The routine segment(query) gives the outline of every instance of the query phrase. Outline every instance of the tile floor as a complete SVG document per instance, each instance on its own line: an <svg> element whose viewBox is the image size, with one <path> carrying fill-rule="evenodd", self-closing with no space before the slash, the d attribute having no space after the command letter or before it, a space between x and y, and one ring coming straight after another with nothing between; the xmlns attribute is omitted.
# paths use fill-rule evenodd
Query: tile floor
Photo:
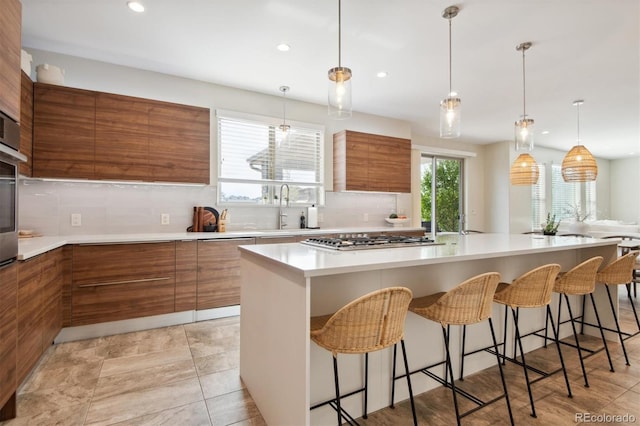
<svg viewBox="0 0 640 426"><path fill-rule="evenodd" d="M239 377L239 318L235 317L62 344L51 348L19 391L18 400L18 417L0 426L35 425L265 425L264 421ZM640 334L626 341L632 366L626 366L619 344L611 344L616 373L610 371L603 351L585 361L591 388L584 388L575 348L563 347L574 398L568 398L562 374L558 373L533 385L538 419L531 418L527 393L521 367L508 363L505 369L516 425L542 424L567 425L576 424L575 413L631 415L640 423ZM419 423L423 425L453 425L455 421L450 391L442 386L416 397ZM460 384L487 398L500 392L499 375L495 366L467 378ZM362 425L382 425L411 424L411 414L408 402L396 404L396 409L384 409L370 415L367 420L359 419ZM507 425L507 408L501 400L463 419L464 425ZM545 349L539 349L526 358L528 362L544 369L559 367L556 349L552 345ZM626 298L621 298L624 322L623 329L637 331ZM585 337L583 343L598 345L598 340ZM416 374L412 380L432 380ZM462 410L472 407L461 399Z"/></svg>

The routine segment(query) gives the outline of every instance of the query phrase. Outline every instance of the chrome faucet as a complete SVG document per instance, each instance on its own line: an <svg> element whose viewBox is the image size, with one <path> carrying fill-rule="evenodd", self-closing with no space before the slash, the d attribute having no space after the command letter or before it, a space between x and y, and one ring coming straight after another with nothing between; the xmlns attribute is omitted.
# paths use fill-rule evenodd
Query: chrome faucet
<svg viewBox="0 0 640 426"><path fill-rule="evenodd" d="M283 206L283 190L286 186L286 198L285 207L289 207L289 188L288 184L283 184L280 186L279 197L279 206L278 225L278 229L283 229L288 224L282 219L287 217L287 214L283 213L282 204Z"/></svg>

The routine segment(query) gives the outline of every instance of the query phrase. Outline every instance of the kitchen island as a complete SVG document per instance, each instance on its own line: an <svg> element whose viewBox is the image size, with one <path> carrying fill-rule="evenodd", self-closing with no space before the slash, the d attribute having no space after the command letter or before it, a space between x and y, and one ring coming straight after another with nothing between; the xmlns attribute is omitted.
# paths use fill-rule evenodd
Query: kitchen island
<svg viewBox="0 0 640 426"><path fill-rule="evenodd" d="M564 271L595 255L603 255L605 264L615 258L617 241L572 237L495 234L444 235L437 240L441 245L350 251L338 251L307 246L299 243L249 246L241 247L241 376L267 423L277 425L335 424L335 413L327 406L311 411L309 406L332 398L334 394L330 353L311 343L309 337L309 317L333 312L350 301L373 290L398 285L410 287L415 297L448 290L473 275L493 271L501 272L503 281L510 281L528 270L549 263L559 263ZM410 368L414 370L444 359L440 327L410 313L407 318L405 336ZM369 410L374 411L389 405L390 389L391 350L372 353L369 359ZM346 393L361 386L363 366L360 356L342 354L339 358L341 390ZM490 340L486 324L472 325L467 334L467 350L487 345ZM544 325L544 309L521 311L521 333L532 331ZM495 363L493 355L482 353L465 359L465 373L470 374ZM421 393L436 386L435 381L414 375L414 393ZM356 417L361 415L361 396L355 396L344 401L342 405ZM454 372L458 369L460 333L455 326L452 330ZM495 305L493 315L497 333L501 335L503 310ZM523 341L527 352L542 345L542 339L531 337ZM398 381L396 401L409 397L404 382ZM603 322L612 321L606 310L601 309ZM603 292L595 295L598 303L606 299ZM397 371L404 371L399 361Z"/></svg>

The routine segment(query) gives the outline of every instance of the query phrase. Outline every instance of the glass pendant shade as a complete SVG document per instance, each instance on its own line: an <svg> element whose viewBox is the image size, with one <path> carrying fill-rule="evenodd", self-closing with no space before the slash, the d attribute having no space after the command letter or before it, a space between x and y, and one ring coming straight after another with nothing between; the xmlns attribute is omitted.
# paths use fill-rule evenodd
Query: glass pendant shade
<svg viewBox="0 0 640 426"><path fill-rule="evenodd" d="M440 102L440 138L456 138L460 137L461 131L461 99L454 97L447 97Z"/></svg>
<svg viewBox="0 0 640 426"><path fill-rule="evenodd" d="M563 160L561 170L562 175L565 182L581 182L596 181L598 170L596 161L588 149L582 145L576 145L568 152Z"/></svg>
<svg viewBox="0 0 640 426"><path fill-rule="evenodd" d="M329 80L328 97L328 113L330 117L337 119L346 119L351 117L352 111L351 78L352 74L350 69L346 67L336 67L329 70L328 75Z"/></svg>
<svg viewBox="0 0 640 426"><path fill-rule="evenodd" d="M518 152L528 152L533 150L534 146L534 120L525 117L519 120L515 123L515 150Z"/></svg>
<svg viewBox="0 0 640 426"><path fill-rule="evenodd" d="M539 174L539 168L534 158L529 153L523 153L518 156L511 167L510 172L510 181L512 185L533 185L538 182Z"/></svg>

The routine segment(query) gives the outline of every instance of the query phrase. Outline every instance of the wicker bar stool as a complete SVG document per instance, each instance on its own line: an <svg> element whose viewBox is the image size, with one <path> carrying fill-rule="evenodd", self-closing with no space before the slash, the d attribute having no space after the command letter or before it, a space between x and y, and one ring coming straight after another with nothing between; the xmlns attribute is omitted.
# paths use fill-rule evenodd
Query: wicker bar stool
<svg viewBox="0 0 640 426"><path fill-rule="evenodd" d="M572 394L555 326L550 309L551 296L555 280L560 270L560 264L549 264L534 269L515 279L511 284L505 283L499 283L493 301L505 305L505 314L503 348L503 362L507 359L506 354L507 320L507 308L511 308L515 331L516 344L520 351L521 362L517 362L515 349L513 358L508 359L512 362L522 365L527 386L531 408L531 417L537 417L531 388L531 384L551 375L527 365L518 324L519 308L531 308L546 307L547 312L551 325L569 397L573 397ZM537 379L530 381L528 371L530 369L542 375Z"/></svg>
<svg viewBox="0 0 640 426"><path fill-rule="evenodd" d="M491 272L472 277L447 292L442 292L414 299L410 305L409 310L416 314L441 325L446 353L446 367L444 380L432 373L428 369L442 364L442 362L417 370L411 373L422 372L446 386L451 388L456 415L457 425L461 424L461 418L484 406L492 403L504 397L506 402L512 426L514 424L509 397L500 359L498 354L496 338L491 317L492 305L492 299L500 278L500 274L496 272ZM453 378L450 350L450 325L464 325L477 323L486 320L488 320L504 393L489 401L484 401L456 387ZM464 413L460 413L457 398L458 393L479 405ZM447 376L451 376L451 383L448 382ZM396 377L394 373L394 386Z"/></svg>
<svg viewBox="0 0 640 426"><path fill-rule="evenodd" d="M615 331L618 334L625 358L626 365L630 365L626 349L624 343L624 335L626 334L621 331L618 318L616 314L610 288L612 286L625 285L626 285L629 298L636 322L640 331L640 323L635 305L631 299L631 293L629 285L633 280L633 272L637 258L640 252L638 251L631 251L612 262L596 274L596 283L605 286L616 328ZM601 330L614 331L600 325ZM583 328L585 323L583 317L582 324Z"/></svg>
<svg viewBox="0 0 640 426"><path fill-rule="evenodd" d="M558 335L560 326L563 323L561 317L563 295L566 303L569 316L567 322L571 323L575 344L560 342L577 348L580 364L584 379L585 387L589 387L587 375L584 364L582 352L584 349L580 345L575 324L576 318L573 314L569 299L569 295L583 296L583 300L588 295L589 295L604 346L608 359L610 370L614 371L610 354L593 295L595 288L596 275L603 260L603 256L596 256L581 263L565 273L560 273L556 279L554 284L553 291L559 294L558 309L556 327L556 335ZM545 346L547 338L547 326L549 319L549 313L547 313L547 321L545 325ZM582 314L584 316L584 307Z"/></svg>
<svg viewBox="0 0 640 426"><path fill-rule="evenodd" d="M342 417L350 424L358 424L340 405L341 398L357 393L364 392L363 418L367 419L368 373L368 353L380 350L401 343L405 368L408 372L408 365L404 340L404 324L412 294L410 289L402 287L390 287L369 293L349 303L333 314L311 318L311 326L310 337L315 343L331 352L333 357L333 367L336 398L327 402L314 405L311 409L324 405L329 404L337 411L338 425L342 424ZM339 385L337 357L338 353L347 354L365 354L365 382L362 388L341 397ZM407 382L411 404L414 424L418 426L410 378L407 373Z"/></svg>

